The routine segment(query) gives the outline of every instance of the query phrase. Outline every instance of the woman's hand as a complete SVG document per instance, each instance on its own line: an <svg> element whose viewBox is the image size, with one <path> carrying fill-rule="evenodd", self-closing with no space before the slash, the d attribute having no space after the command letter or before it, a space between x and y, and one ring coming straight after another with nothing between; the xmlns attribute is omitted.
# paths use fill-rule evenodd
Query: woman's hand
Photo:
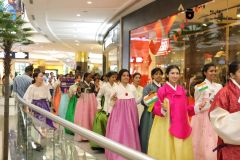
<svg viewBox="0 0 240 160"><path fill-rule="evenodd" d="M155 92L151 90L148 94L148 96L154 93L155 93Z"/></svg>
<svg viewBox="0 0 240 160"><path fill-rule="evenodd" d="M115 93L111 98L111 100L115 102L117 99L117 94Z"/></svg>
<svg viewBox="0 0 240 160"><path fill-rule="evenodd" d="M202 103L199 104L199 109L200 111L204 108L207 103L208 99L203 99Z"/></svg>

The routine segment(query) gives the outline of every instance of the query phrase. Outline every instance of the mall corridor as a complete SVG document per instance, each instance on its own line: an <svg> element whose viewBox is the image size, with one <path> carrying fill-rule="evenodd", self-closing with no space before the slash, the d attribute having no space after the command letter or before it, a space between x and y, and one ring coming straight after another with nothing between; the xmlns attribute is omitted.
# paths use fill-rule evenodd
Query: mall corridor
<svg viewBox="0 0 240 160"><path fill-rule="evenodd" d="M60 0L0 0L0 156L0 160L180 160L240 160L240 85L240 0ZM9 123L9 130L4 125L4 120ZM4 105L4 101L9 99L9 104Z"/></svg>

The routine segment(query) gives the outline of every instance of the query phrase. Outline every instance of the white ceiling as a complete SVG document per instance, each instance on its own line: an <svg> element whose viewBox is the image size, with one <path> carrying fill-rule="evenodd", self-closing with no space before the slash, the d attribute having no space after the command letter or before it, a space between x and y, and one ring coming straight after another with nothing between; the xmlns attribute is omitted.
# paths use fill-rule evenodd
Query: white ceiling
<svg viewBox="0 0 240 160"><path fill-rule="evenodd" d="M119 18L118 16L125 15L130 12L143 6L153 1L154 0L68 0L23 0L27 14L29 20L38 33L35 33L33 38L35 42L38 42L38 44L31 45L29 50L33 51L36 47L42 50L59 50L76 52L77 51L88 51L98 53L102 53L102 46L97 43L98 36L106 32ZM93 4L88 4L89 1ZM29 3L32 1L34 3Z"/></svg>

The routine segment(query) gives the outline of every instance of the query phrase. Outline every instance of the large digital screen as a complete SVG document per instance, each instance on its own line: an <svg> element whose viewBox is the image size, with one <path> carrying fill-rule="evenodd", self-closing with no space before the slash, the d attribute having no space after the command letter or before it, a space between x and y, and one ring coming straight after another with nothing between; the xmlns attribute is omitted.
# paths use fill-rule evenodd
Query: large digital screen
<svg viewBox="0 0 240 160"><path fill-rule="evenodd" d="M16 17L20 12L21 14L22 5L21 0L0 0L3 4L3 9L4 11L12 14L12 19L16 19Z"/></svg>

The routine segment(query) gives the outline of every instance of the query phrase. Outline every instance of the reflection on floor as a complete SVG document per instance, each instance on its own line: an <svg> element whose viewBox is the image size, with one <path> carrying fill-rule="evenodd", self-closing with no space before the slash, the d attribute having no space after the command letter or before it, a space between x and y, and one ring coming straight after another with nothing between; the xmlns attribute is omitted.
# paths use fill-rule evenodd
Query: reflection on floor
<svg viewBox="0 0 240 160"><path fill-rule="evenodd" d="M73 136L67 135L66 136L66 141L64 141L64 145L59 146L61 149L55 151L62 151L62 146L68 147L67 148L68 152L71 152L72 156L73 157L77 157L73 155L76 155L81 156L83 160L106 160L106 159L103 152L102 151L92 150L88 142L75 142L73 143L75 144L70 146L78 146L73 148L69 147L70 145L65 145L70 143L72 144L73 140ZM9 128L10 132L9 137L9 144L11 156L10 154L8 159L15 160L23 159L16 149L17 123L17 110L15 106L11 105L9 109L10 109L9 124ZM4 98L0 97L0 143L1 147L0 148L0 160L2 157L2 144L3 128L3 124L4 116L3 118L4 111L3 102ZM46 155L52 155L46 152L50 152L54 149L48 148L46 148L40 151L32 150L32 154L34 154L34 160L44 160L53 159L45 156ZM14 100L12 97L10 104L14 104ZM58 156L56 155L63 155L60 153L54 153L57 158ZM55 160L61 159L64 157L60 157ZM70 155L66 160L70 159Z"/></svg>
<svg viewBox="0 0 240 160"><path fill-rule="evenodd" d="M10 99L9 116L9 130L16 130L17 128L17 124L16 107L14 105L14 98L12 98ZM3 149L2 144L3 146L3 138L4 122L4 98L0 96L0 146L1 144L0 151L0 159L2 159L2 155ZM11 159L10 153L9 155L9 159Z"/></svg>

